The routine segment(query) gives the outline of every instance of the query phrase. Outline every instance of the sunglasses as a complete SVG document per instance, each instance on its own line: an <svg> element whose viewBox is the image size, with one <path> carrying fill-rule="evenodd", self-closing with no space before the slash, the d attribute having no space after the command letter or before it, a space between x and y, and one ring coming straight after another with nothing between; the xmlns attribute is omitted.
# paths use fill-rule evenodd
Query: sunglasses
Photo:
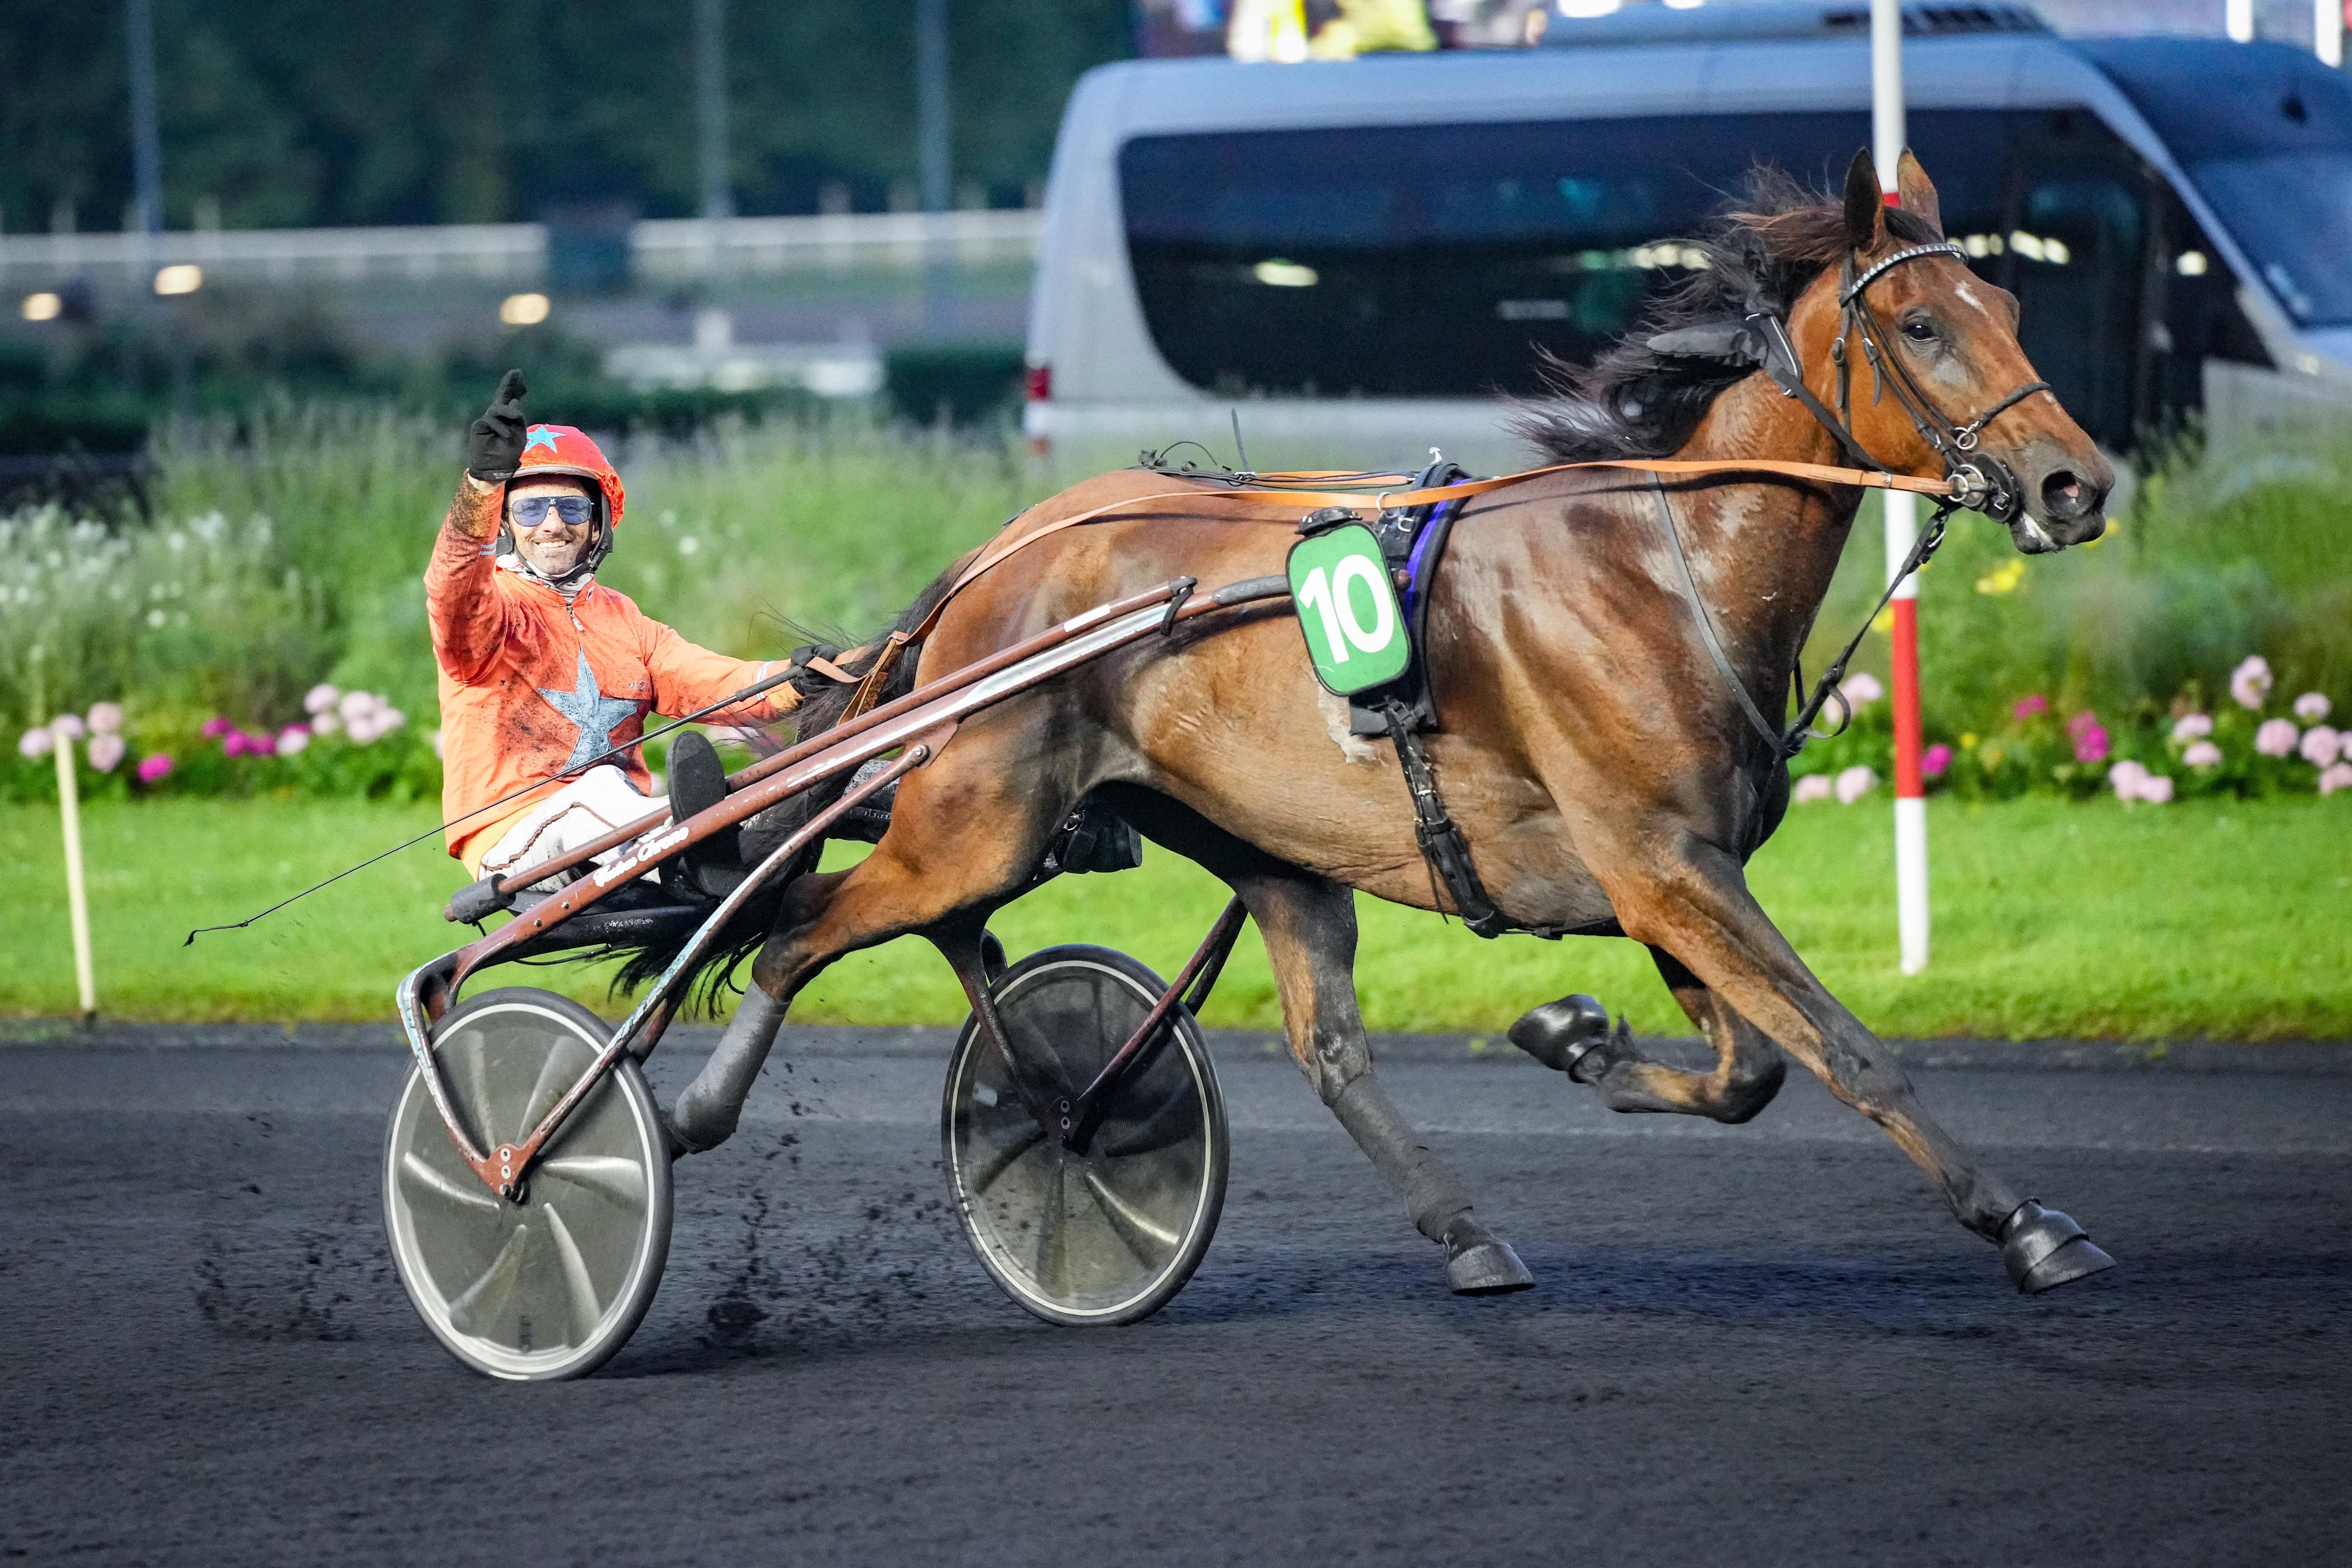
<svg viewBox="0 0 2352 1568"><path fill-rule="evenodd" d="M515 525L526 530L541 527L551 509L565 526L579 526L588 523L593 515L593 502L590 498L579 496L532 496L516 500L511 504L509 516Z"/></svg>

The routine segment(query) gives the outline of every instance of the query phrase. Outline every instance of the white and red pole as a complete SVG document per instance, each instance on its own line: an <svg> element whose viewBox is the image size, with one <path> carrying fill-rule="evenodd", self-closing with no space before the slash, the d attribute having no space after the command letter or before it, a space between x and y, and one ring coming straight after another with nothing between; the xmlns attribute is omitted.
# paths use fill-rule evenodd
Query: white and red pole
<svg viewBox="0 0 2352 1568"><path fill-rule="evenodd" d="M1901 971L1908 975L1924 970L1928 959L1930 921L1926 815L1921 771L1920 692L1917 651L1917 580L1914 574L1897 582L1892 605L1892 698L1895 737L1895 820L1899 952ZM1901 49L1900 0L1872 0L1873 157L1885 201L1895 203L1898 161L1906 144ZM1893 581L1901 571L1917 538L1916 498L1908 492L1884 491L1887 574Z"/></svg>

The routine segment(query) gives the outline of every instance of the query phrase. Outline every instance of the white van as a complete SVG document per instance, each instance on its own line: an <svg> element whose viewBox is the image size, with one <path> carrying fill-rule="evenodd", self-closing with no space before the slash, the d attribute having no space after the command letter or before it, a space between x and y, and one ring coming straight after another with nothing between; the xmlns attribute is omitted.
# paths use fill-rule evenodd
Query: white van
<svg viewBox="0 0 2352 1568"><path fill-rule="evenodd" d="M1026 429L1035 448L1082 467L1190 437L1231 458L1230 407L1256 466L1410 467L1433 444L1475 470L1500 471L1525 458L1503 427L1506 395L1535 394L1534 348L1586 360L1632 325L1647 292L1678 275L1678 247L1760 156L1816 182L1832 181L1869 138L1867 17L1862 6L1769 4L1681 10L1650 6L1587 23L1555 18L1544 47L1280 66L1190 58L1127 62L1089 72L1069 101L1055 154L1031 316ZM2063 39L2016 6L1907 8L1908 137L1939 187L1947 230L2022 301L2027 352L2082 424L2116 453L2211 403L2352 405L2352 92L2342 75L2284 46L2170 38Z"/></svg>

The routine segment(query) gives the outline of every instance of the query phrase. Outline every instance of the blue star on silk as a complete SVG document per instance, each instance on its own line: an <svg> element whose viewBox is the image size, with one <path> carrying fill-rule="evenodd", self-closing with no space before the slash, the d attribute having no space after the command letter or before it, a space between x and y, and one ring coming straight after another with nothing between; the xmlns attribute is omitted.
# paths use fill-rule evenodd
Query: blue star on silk
<svg viewBox="0 0 2352 1568"><path fill-rule="evenodd" d="M600 692L583 649L579 655L575 689L570 691L552 689L536 689L551 706L578 728L578 739L561 772L571 772L611 748L613 729L641 712L639 702L605 696Z"/></svg>
<svg viewBox="0 0 2352 1568"><path fill-rule="evenodd" d="M532 450L543 446L552 454L560 455L557 436L552 428L542 426L530 428L524 450L526 456Z"/></svg>

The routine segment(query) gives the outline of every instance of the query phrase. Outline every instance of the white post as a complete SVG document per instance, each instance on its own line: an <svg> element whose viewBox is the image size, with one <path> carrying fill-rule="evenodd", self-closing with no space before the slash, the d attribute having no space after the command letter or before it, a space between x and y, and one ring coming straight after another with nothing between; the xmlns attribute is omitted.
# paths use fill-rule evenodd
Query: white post
<svg viewBox="0 0 2352 1568"><path fill-rule="evenodd" d="M1895 816L1899 958L1903 973L1919 973L1928 961L1930 921L1924 789L1919 769L1920 729L1916 576L1897 577L1917 538L1916 498L1909 493L1888 490L1883 494L1887 577L1895 586L1891 693L1895 727ZM1896 190L1898 161L1906 144L1899 0L1872 0L1873 159L1883 193Z"/></svg>
<svg viewBox="0 0 2352 1568"><path fill-rule="evenodd" d="M54 748L56 753L68 896L70 927L81 1020L88 1022L95 1016L94 980L79 816L78 787L72 738L55 732Z"/></svg>
<svg viewBox="0 0 2352 1568"><path fill-rule="evenodd" d="M2342 65L2345 23L2342 0L2314 0L2315 51L2317 58L2331 68L2340 68Z"/></svg>
<svg viewBox="0 0 2352 1568"><path fill-rule="evenodd" d="M2232 41L2243 43L2253 41L2255 35L2255 24L2252 0L2225 0L2225 35Z"/></svg>

